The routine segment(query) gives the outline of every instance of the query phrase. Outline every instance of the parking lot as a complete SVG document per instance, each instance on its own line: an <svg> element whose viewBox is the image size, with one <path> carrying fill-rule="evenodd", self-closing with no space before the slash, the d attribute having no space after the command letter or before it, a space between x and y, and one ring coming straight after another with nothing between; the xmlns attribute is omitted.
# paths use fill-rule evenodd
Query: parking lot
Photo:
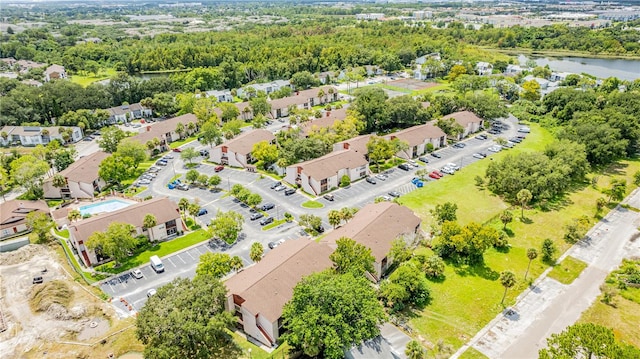
<svg viewBox="0 0 640 359"><path fill-rule="evenodd" d="M101 288L108 294L116 298L115 306L128 312L128 308L118 299L123 297L136 311L146 302L148 289L162 286L177 277L193 277L200 255L207 252L221 251L241 257L245 265L250 264L249 253L251 244L256 241L262 243L267 252L269 242L297 239L301 237L301 229L296 222L286 223L266 231L262 230L259 220L250 221L251 210L245 205L240 203L226 192L235 184L241 184L252 192L257 193L263 198L262 204L271 202L276 206L267 212L268 216L272 216L277 219L283 219L285 212L291 213L297 220L301 214L308 213L320 216L326 229L330 229L327 218L328 211L345 207L361 208L381 196L389 196L389 192L397 191L401 196L418 189L411 181L418 169L426 168L430 171L442 168L448 163L454 163L461 168L481 160L472 156L477 152L485 152L489 158L493 153L486 150L496 144L495 137L509 138L516 135L517 120L512 117L503 121L506 127L500 135L490 135L484 140L472 137L463 141L465 146L461 148L450 146L436 151L440 158L427 155L428 164L417 161L418 167L407 171L394 167L386 172L387 178L383 181L376 178L376 185L363 180L352 183L349 187L333 190L334 201L329 201L321 197L315 199L325 206L321 208L303 208L302 203L314 198L299 191L286 197L283 191L276 191L270 188L276 180L243 170L227 168L219 172L215 172L215 165L201 163L196 169L207 176L219 175L222 180L219 186L220 191L192 188L186 191L166 188L169 181L175 174L184 174L188 171L178 153L173 153L173 159L169 160L166 166L162 166L146 191L142 192L140 196L166 196L176 201L184 197L192 201L196 200L208 213L196 218L200 224L207 225L218 211L235 211L243 215L245 219L240 240L229 248L212 247L206 242L179 253L174 254L163 259L166 269L164 273L156 274L147 263L141 267L144 277L137 280L127 273L101 284ZM182 147L193 147L198 150L205 148L196 141ZM423 190L428 190L430 182L436 180L425 177Z"/></svg>

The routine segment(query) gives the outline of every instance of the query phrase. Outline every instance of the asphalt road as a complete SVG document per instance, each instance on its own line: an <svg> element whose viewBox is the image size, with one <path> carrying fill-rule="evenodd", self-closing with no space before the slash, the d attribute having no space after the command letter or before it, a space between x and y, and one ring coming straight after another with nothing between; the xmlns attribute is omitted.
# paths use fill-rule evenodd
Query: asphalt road
<svg viewBox="0 0 640 359"><path fill-rule="evenodd" d="M619 265L624 257L640 255L640 241L637 240L640 223L640 213L618 206L590 230L584 240L579 242L563 255L559 260L569 255L585 262L589 265L571 285L564 285L551 278L546 277L547 271L534 283L534 287L519 296L516 304L511 308L514 312L500 314L455 354L452 358L458 358L468 347L472 346L490 358L537 358L539 350L546 347L546 340L551 334L560 332L577 321L583 312L591 306L600 293L599 288L609 273ZM638 189L624 201L640 209L640 191Z"/></svg>
<svg viewBox="0 0 640 359"><path fill-rule="evenodd" d="M202 208L207 209L208 213L197 218L198 223L206 226L218 211L234 210L245 217L242 233L243 239L230 248L226 249L227 254L240 256L246 265L250 264L249 253L251 244L256 241L261 242L268 252L268 243L283 239L288 240L300 238L302 228L295 222L289 222L264 232L258 221L249 220L250 210L224 194L235 184L241 184L253 192L261 195L264 203L270 202L276 204L275 208L269 211L269 215L278 219L283 218L285 212L289 212L297 219L306 212L320 216L326 229L331 229L327 219L328 210L350 207L361 208L375 199L392 191L396 191L404 195L418 188L409 182L415 175L416 169L406 171L396 168L388 173L389 178L374 185L361 180L348 187L334 191L334 201L309 196L298 191L288 197L269 188L275 180L242 170L227 168L218 173L214 172L215 165L201 163L196 170L209 176L216 174L222 178L220 193L193 187L187 191L171 190L167 188L168 181L176 175L185 174L188 170L178 153L172 153L174 158L158 172L157 176L140 196L166 196L177 202L183 197L192 201L197 200ZM126 273L103 282L100 286L109 295L115 298L114 305L125 314L131 313L119 298L123 298L131 305L133 310L140 309L147 299L146 294L151 288L156 288L165 284L177 277L193 277L201 253L221 251L221 248L211 248L206 242L185 251L168 256L163 259L166 269L164 273L156 274L147 263L140 268L145 277L137 280ZM448 163L453 162L463 167L480 160L473 157L473 153L481 151L491 155L486 149L495 143L491 137L485 141L473 137L463 141L467 145L463 148L448 147L437 151L442 158L428 157L430 162L426 165L429 170L438 169ZM517 128L517 120L511 117L503 121L509 128L499 136L507 138L515 136ZM311 209L302 207L302 203L315 198L325 207ZM181 147L193 147L199 150L206 147L195 141ZM274 120L270 129L275 131L284 124ZM424 187L428 190L428 184L433 179L427 179ZM420 168L424 168L425 164L419 162ZM201 157L195 161L202 161Z"/></svg>

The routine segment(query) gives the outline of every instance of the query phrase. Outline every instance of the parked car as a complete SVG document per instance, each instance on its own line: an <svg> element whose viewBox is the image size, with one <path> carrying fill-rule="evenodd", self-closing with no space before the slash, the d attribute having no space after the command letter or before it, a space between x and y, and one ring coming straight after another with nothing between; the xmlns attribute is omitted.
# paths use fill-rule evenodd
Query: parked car
<svg viewBox="0 0 640 359"><path fill-rule="evenodd" d="M224 170L224 166L220 165L218 167L217 165L214 169L215 172L219 172L223 170Z"/></svg>
<svg viewBox="0 0 640 359"><path fill-rule="evenodd" d="M476 135L476 139L483 140L485 140L489 137L485 134L481 134L477 136Z"/></svg>
<svg viewBox="0 0 640 359"><path fill-rule="evenodd" d="M440 173L441 172L452 175L455 174L455 170L449 167L445 166L440 169Z"/></svg>
<svg viewBox="0 0 640 359"><path fill-rule="evenodd" d="M377 178L378 180L385 181L388 177L386 175L382 174L378 174L374 177Z"/></svg>
<svg viewBox="0 0 640 359"><path fill-rule="evenodd" d="M253 213L250 217L250 221L251 220L253 221L261 218L265 216L260 212L255 212L257 213Z"/></svg>
<svg viewBox="0 0 640 359"><path fill-rule="evenodd" d="M433 171L429 173L429 177L437 180L438 179L442 178L441 177L437 172Z"/></svg>
<svg viewBox="0 0 640 359"><path fill-rule="evenodd" d="M386 195L382 195L384 196L380 196L379 198L384 201L391 201L391 197L390 197Z"/></svg>
<svg viewBox="0 0 640 359"><path fill-rule="evenodd" d="M177 185L176 188L180 190L187 191L189 190L189 186L187 184L181 183Z"/></svg>
<svg viewBox="0 0 640 359"><path fill-rule="evenodd" d="M322 197L325 199L329 201L334 201L334 199L335 199L333 194L326 194Z"/></svg>
<svg viewBox="0 0 640 359"><path fill-rule="evenodd" d="M444 166L451 168L456 171L460 170L460 166L454 163L448 163Z"/></svg>
<svg viewBox="0 0 640 359"><path fill-rule="evenodd" d="M522 139L518 137L512 137L514 138L510 138L509 141L515 143L521 143L522 141Z"/></svg>
<svg viewBox="0 0 640 359"><path fill-rule="evenodd" d="M435 152L433 152L432 151L431 156L437 158L442 158L440 154Z"/></svg>
<svg viewBox="0 0 640 359"><path fill-rule="evenodd" d="M444 174L440 171L436 170L432 171L438 175L438 176L443 177L444 177Z"/></svg>
<svg viewBox="0 0 640 359"><path fill-rule="evenodd" d="M263 204L260 208L261 210L266 211L274 208L276 206L272 203L265 203L267 204Z"/></svg>
<svg viewBox="0 0 640 359"><path fill-rule="evenodd" d="M416 163L415 161L411 159L407 161L407 163L416 168L418 167L417 161Z"/></svg>
<svg viewBox="0 0 640 359"><path fill-rule="evenodd" d="M86 141L92 141L94 138L90 136L86 136L88 137L84 137L83 140Z"/></svg>
<svg viewBox="0 0 640 359"><path fill-rule="evenodd" d="M480 153L474 153L473 156L474 158L483 159L487 156Z"/></svg>
<svg viewBox="0 0 640 359"><path fill-rule="evenodd" d="M503 147L508 148L512 148L516 145L514 144L516 143L510 142L509 141L505 143L504 142Z"/></svg>
<svg viewBox="0 0 640 359"><path fill-rule="evenodd" d="M131 273L131 274L134 278L139 279L143 278L143 275L140 269L134 269Z"/></svg>
<svg viewBox="0 0 640 359"><path fill-rule="evenodd" d="M168 162L165 160L161 160L163 159L159 160L154 164L161 166L167 166Z"/></svg>
<svg viewBox="0 0 640 359"><path fill-rule="evenodd" d="M456 143L452 146L454 147L459 148L463 148L467 145L465 143L459 142L457 143Z"/></svg>
<svg viewBox="0 0 640 359"><path fill-rule="evenodd" d="M375 184L374 185L378 183L376 182L375 178L371 177L367 177L366 179L366 183L367 182L371 184Z"/></svg>
<svg viewBox="0 0 640 359"><path fill-rule="evenodd" d="M269 242L268 245L269 248L272 249L273 249L278 246L278 243L276 242Z"/></svg>
<svg viewBox="0 0 640 359"><path fill-rule="evenodd" d="M152 288L147 292L147 296L148 298L156 294L157 292L155 288Z"/></svg>
<svg viewBox="0 0 640 359"><path fill-rule="evenodd" d="M501 132L500 130L494 129L493 128L487 131L490 134L497 135L495 134L500 134Z"/></svg>
<svg viewBox="0 0 640 359"><path fill-rule="evenodd" d="M175 148L174 147L173 152L181 152L183 151L179 148Z"/></svg>
<svg viewBox="0 0 640 359"><path fill-rule="evenodd" d="M164 156L161 158L164 160L169 160L174 159L174 156L170 154L168 154Z"/></svg>
<svg viewBox="0 0 640 359"><path fill-rule="evenodd" d="M279 186L281 186L282 183L279 181L275 182L270 186L270 189L274 189Z"/></svg>
<svg viewBox="0 0 640 359"><path fill-rule="evenodd" d="M523 133L530 133L530 128L525 126L518 128L518 132Z"/></svg>
<svg viewBox="0 0 640 359"><path fill-rule="evenodd" d="M33 278L32 284L39 284L43 283L43 277L39 275L35 276Z"/></svg>
<svg viewBox="0 0 640 359"><path fill-rule="evenodd" d="M278 192L282 191L286 189L286 186L282 185L280 185L274 188L274 190Z"/></svg>
<svg viewBox="0 0 640 359"><path fill-rule="evenodd" d="M404 163L402 164L401 164L397 167L405 171L409 171L411 168L408 164Z"/></svg>
<svg viewBox="0 0 640 359"><path fill-rule="evenodd" d="M296 191L297 190L293 188L289 188L284 191L285 196L288 196L294 194Z"/></svg>
<svg viewBox="0 0 640 359"><path fill-rule="evenodd" d="M209 151L205 149L202 150L201 151L200 149L199 154L204 157L208 157L209 155Z"/></svg>
<svg viewBox="0 0 640 359"><path fill-rule="evenodd" d="M488 148L488 150L492 152L500 152L502 148L500 145L495 145Z"/></svg>
<svg viewBox="0 0 640 359"><path fill-rule="evenodd" d="M424 156L422 156L418 158L418 160L424 163L429 163L428 159Z"/></svg>
<svg viewBox="0 0 640 359"><path fill-rule="evenodd" d="M259 221L260 225L264 226L266 225L274 222L274 218L272 217L265 217L267 218L263 218L260 222Z"/></svg>
<svg viewBox="0 0 640 359"><path fill-rule="evenodd" d="M201 216L207 214L208 214L208 210L204 208L202 208L198 211L197 216Z"/></svg>
<svg viewBox="0 0 640 359"><path fill-rule="evenodd" d="M396 198L400 197L402 195L398 192L396 191L392 191L387 194L390 196Z"/></svg>

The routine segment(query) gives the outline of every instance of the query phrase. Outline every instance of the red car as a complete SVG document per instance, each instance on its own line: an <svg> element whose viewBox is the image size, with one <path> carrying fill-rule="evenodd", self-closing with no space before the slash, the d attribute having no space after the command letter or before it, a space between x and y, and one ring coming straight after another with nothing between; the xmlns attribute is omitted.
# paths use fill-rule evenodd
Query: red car
<svg viewBox="0 0 640 359"><path fill-rule="evenodd" d="M441 178L441 176L437 173L434 171L428 174L430 175L427 175L431 178L436 179L436 180Z"/></svg>
<svg viewBox="0 0 640 359"><path fill-rule="evenodd" d="M179 148L175 148L174 147L173 152L181 152L181 149Z"/></svg>
<svg viewBox="0 0 640 359"><path fill-rule="evenodd" d="M216 167L215 167L214 171L217 172L219 172L223 170L224 168L225 167L221 165Z"/></svg>
<svg viewBox="0 0 640 359"><path fill-rule="evenodd" d="M443 177L446 175L440 171L436 170L432 171L439 176L442 177Z"/></svg>

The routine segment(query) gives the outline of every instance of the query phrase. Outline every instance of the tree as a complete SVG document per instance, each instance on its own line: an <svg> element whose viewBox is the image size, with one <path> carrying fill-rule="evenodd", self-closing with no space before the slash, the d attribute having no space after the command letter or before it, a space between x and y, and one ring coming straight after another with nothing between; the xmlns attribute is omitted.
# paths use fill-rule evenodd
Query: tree
<svg viewBox="0 0 640 359"><path fill-rule="evenodd" d="M456 222L448 221L442 224L441 233L438 237L433 249L442 258L450 258L456 261L465 262L471 264L483 263L483 253L500 241L500 232L494 228L489 226L483 226L473 222L463 227Z"/></svg>
<svg viewBox="0 0 640 359"><path fill-rule="evenodd" d="M465 66L461 65L454 65L451 69L448 75L449 79L449 80L454 81L459 76L467 73L467 70Z"/></svg>
<svg viewBox="0 0 640 359"><path fill-rule="evenodd" d="M49 164L45 161L36 159L33 155L23 155L11 162L10 167L11 168L10 175L14 183L18 184L25 189L27 198L36 199L42 197L42 185L44 176L49 170Z"/></svg>
<svg viewBox="0 0 640 359"><path fill-rule="evenodd" d="M87 239L87 248L94 250L99 247L103 254L114 259L117 264L122 262L127 256L129 252L133 250L138 244L136 239L133 235L135 228L132 224L117 222L111 222L105 232L95 232Z"/></svg>
<svg viewBox="0 0 640 359"><path fill-rule="evenodd" d="M261 141L254 144L253 148L251 153L252 157L259 161L258 167L266 170L268 168L278 160L279 156L279 151L277 145L268 143L267 141Z"/></svg>
<svg viewBox="0 0 640 359"><path fill-rule="evenodd" d="M66 149L62 148L51 152L52 164L54 169L59 172L67 168L72 164L77 153L76 148L70 147ZM58 141L51 141L47 147L48 147L52 144L58 144Z"/></svg>
<svg viewBox="0 0 640 359"><path fill-rule="evenodd" d="M299 217L299 221L300 225L312 230L317 231L320 229L322 220L321 217L314 215L308 214L304 214Z"/></svg>
<svg viewBox="0 0 640 359"><path fill-rule="evenodd" d="M237 118L240 114L238 107L233 104L226 102L222 102L217 105L217 106L221 111L221 121L226 122Z"/></svg>
<svg viewBox="0 0 640 359"><path fill-rule="evenodd" d="M197 178L197 182L203 187L208 185L208 183L209 177L205 174L199 174L199 176Z"/></svg>
<svg viewBox="0 0 640 359"><path fill-rule="evenodd" d="M366 132L368 133L385 128L383 126L388 118L387 115L387 105L386 100L389 98L384 90L378 87L363 87L365 88L358 89L355 94L356 98L353 104L354 110L364 118L366 122Z"/></svg>
<svg viewBox="0 0 640 359"><path fill-rule="evenodd" d="M528 248L526 253L527 257L529 260L526 272L525 273L524 280L526 281L530 266L533 260L534 260L538 257L538 253L536 249L534 248Z"/></svg>
<svg viewBox="0 0 640 359"><path fill-rule="evenodd" d="M626 186L627 184L625 179L619 178L621 179L612 179L609 189L605 190L605 194L609 195L608 201L610 204L612 200L618 201L622 201L624 199L626 192Z"/></svg>
<svg viewBox="0 0 640 359"><path fill-rule="evenodd" d="M230 190L230 194L235 197L238 197L239 193L245 189L243 185L238 183L233 185Z"/></svg>
<svg viewBox="0 0 640 359"><path fill-rule="evenodd" d="M241 128L244 124L241 120L237 119L233 119L223 124L222 128L222 132L223 136L227 139L230 139L236 136L242 132Z"/></svg>
<svg viewBox="0 0 640 359"><path fill-rule="evenodd" d="M430 291L428 287L428 282L424 274L416 265L412 260L401 264L389 277L380 284L379 295L385 305L395 312L403 310L407 306L412 304L421 307L427 304L430 299Z"/></svg>
<svg viewBox="0 0 640 359"><path fill-rule="evenodd" d="M208 252L200 256L200 261L196 268L196 277L212 277L218 279L222 278L231 271L231 255L224 253L210 253Z"/></svg>
<svg viewBox="0 0 640 359"><path fill-rule="evenodd" d="M444 275L445 267L445 262L440 257L436 255L432 255L426 259L424 263L422 268L425 273L427 277L435 279L440 278Z"/></svg>
<svg viewBox="0 0 640 359"><path fill-rule="evenodd" d="M214 188L215 189L221 182L221 177L218 175L211 175L213 176L209 177L208 184Z"/></svg>
<svg viewBox="0 0 640 359"><path fill-rule="evenodd" d="M459 124L452 118L441 118L436 121L436 126L438 127L450 137L456 138L460 135L464 133L464 128Z"/></svg>
<svg viewBox="0 0 640 359"><path fill-rule="evenodd" d="M54 224L50 217L46 214L42 212L38 211L34 211L26 215L25 221L26 225L31 231L31 238L33 242L38 243L43 243L47 242L50 238L50 230L54 225Z"/></svg>
<svg viewBox="0 0 640 359"><path fill-rule="evenodd" d="M70 210L67 216L67 219L72 222L75 221L79 220L82 218L82 214L81 213L78 209Z"/></svg>
<svg viewBox="0 0 640 359"><path fill-rule="evenodd" d="M310 88L319 84L319 80L314 77L309 71L300 71L302 72L297 72L291 77L290 82L297 89L306 89Z"/></svg>
<svg viewBox="0 0 640 359"><path fill-rule="evenodd" d="M518 192L516 196L517 200L521 207L521 219L524 220L524 208L526 204L530 202L532 198L532 196L531 192L527 189L523 189Z"/></svg>
<svg viewBox="0 0 640 359"><path fill-rule="evenodd" d="M100 138L96 139L99 146L103 151L108 153L112 153L116 152L119 143L126 137L125 133L121 129L116 126L110 126L102 129Z"/></svg>
<svg viewBox="0 0 640 359"><path fill-rule="evenodd" d="M513 216L512 212L508 210L503 210L505 211L501 212L500 217L501 222L504 224L503 229L503 230L507 230L506 229L507 224L512 222L513 220Z"/></svg>
<svg viewBox="0 0 640 359"><path fill-rule="evenodd" d="M198 203L194 202L189 204L188 209L189 214L193 217L195 224L195 218L201 209L201 207Z"/></svg>
<svg viewBox="0 0 640 359"><path fill-rule="evenodd" d="M555 245L551 239L545 239L542 244L541 253L542 251L542 260L545 262L549 263L553 261L554 260L554 256L557 251L557 249Z"/></svg>
<svg viewBox="0 0 640 359"><path fill-rule="evenodd" d="M342 215L339 210L330 210L328 213L328 223L334 227L334 230L342 221Z"/></svg>
<svg viewBox="0 0 640 359"><path fill-rule="evenodd" d="M269 114L271 110L271 104L268 102L266 97L258 96L260 97L254 97L249 100L249 106L253 112L254 117L259 115L263 115L265 116Z"/></svg>
<svg viewBox="0 0 640 359"><path fill-rule="evenodd" d="M144 357L164 359L181 357L186 358L238 358L241 354L241 350L234 341L229 331L234 326L235 320L231 313L225 310L226 288L217 278L205 275L199 275L192 280L184 278L178 278L166 285L159 288L156 293L148 299L147 303L140 311L136 319L136 336L145 346Z"/></svg>
<svg viewBox="0 0 640 359"><path fill-rule="evenodd" d="M238 271L244 267L244 264L242 260L239 256L233 256L230 261L230 268L235 271L237 272Z"/></svg>
<svg viewBox="0 0 640 359"><path fill-rule="evenodd" d="M501 302L502 305L506 296L507 290L512 287L516 284L516 279L514 273L510 271L504 271L500 273L500 278L499 278L502 285L505 289Z"/></svg>
<svg viewBox="0 0 640 359"><path fill-rule="evenodd" d="M330 359L343 358L345 350L358 343L376 337L379 333L378 325L384 321L384 312L370 283L363 276L355 276L350 273L339 275L333 274L331 270L311 275L302 279L294 288L292 299L284 306L282 318L284 327L288 330L281 336L294 348L302 351L305 355L314 357L319 356Z"/></svg>
<svg viewBox="0 0 640 359"><path fill-rule="evenodd" d="M151 241L153 241L153 233L152 228L156 226L158 224L155 215L149 213L144 216L143 221L143 227L148 233Z"/></svg>
<svg viewBox="0 0 640 359"><path fill-rule="evenodd" d="M340 211L341 218L347 223L351 220L358 211L358 209L354 207L343 207Z"/></svg>
<svg viewBox="0 0 640 359"><path fill-rule="evenodd" d="M389 253L389 257L393 260L394 263L399 264L407 261L411 258L412 254L412 250L407 242L404 238L400 237L393 240L391 246Z"/></svg>
<svg viewBox="0 0 640 359"><path fill-rule="evenodd" d="M114 154L105 158L99 165L99 176L108 183L112 183L120 186L122 181L130 177L133 172L133 159L129 157L122 157L116 154Z"/></svg>
<svg viewBox="0 0 640 359"><path fill-rule="evenodd" d="M366 145L367 149L367 154L370 162L375 163L378 171L379 169L380 162L384 162L392 158L395 153L392 145L390 141L382 137L372 135Z"/></svg>
<svg viewBox="0 0 640 359"><path fill-rule="evenodd" d="M371 252L371 249L355 242L353 239L342 237L336 241L337 247L335 251L330 255L330 259L334 262L336 272L342 274L347 273L351 273L355 276L362 276L367 272L374 273L374 269L373 264L375 260Z"/></svg>
<svg viewBox="0 0 640 359"><path fill-rule="evenodd" d="M67 181L65 177L59 174L55 174L52 178L52 185L57 188L62 188L67 186Z"/></svg>
<svg viewBox="0 0 640 359"><path fill-rule="evenodd" d="M438 224L442 225L445 221L457 221L457 214L456 214L458 207L457 205L451 202L446 202L443 204L437 204L435 208L430 212L435 218Z"/></svg>
<svg viewBox="0 0 640 359"><path fill-rule="evenodd" d="M259 204L262 202L262 198L259 194L255 193L250 193L248 197L246 198L245 203L249 206L254 208Z"/></svg>
<svg viewBox="0 0 640 359"><path fill-rule="evenodd" d="M219 127L214 122L210 121L206 121L201 127L200 142L206 145L210 145L212 148L214 145L218 145L222 143L222 133Z"/></svg>
<svg viewBox="0 0 640 359"><path fill-rule="evenodd" d="M263 255L264 255L264 249L263 245L259 242L254 242L251 247L250 252L250 256L251 260L257 263L261 260Z"/></svg>
<svg viewBox="0 0 640 359"><path fill-rule="evenodd" d="M540 99L540 84L534 79L524 82L522 86L523 89L520 95L521 98L530 101L536 101Z"/></svg>
<svg viewBox="0 0 640 359"><path fill-rule="evenodd" d="M189 201L187 198L181 198L178 203L178 206L181 211L181 212L185 212L188 208L190 202Z"/></svg>
<svg viewBox="0 0 640 359"><path fill-rule="evenodd" d="M200 174L197 170L193 169L191 170L190 170L186 173L185 178L188 182L195 183L197 180Z"/></svg>
<svg viewBox="0 0 640 359"><path fill-rule="evenodd" d="M415 175L423 181L427 179L430 172L428 169L424 168L420 169L415 172Z"/></svg>
<svg viewBox="0 0 640 359"><path fill-rule="evenodd" d="M639 186L640 186L640 171L636 171L633 176L633 181L634 185Z"/></svg>
<svg viewBox="0 0 640 359"><path fill-rule="evenodd" d="M219 211L214 219L212 219L209 228L212 237L216 237L230 244L236 240L239 233L242 229L242 225L244 222L244 217L239 213L232 211L225 212Z"/></svg>
<svg viewBox="0 0 640 359"><path fill-rule="evenodd" d="M426 351L419 342L415 340L411 340L406 346L405 353L406 354L408 359L425 359L426 357Z"/></svg>
<svg viewBox="0 0 640 359"><path fill-rule="evenodd" d="M144 145L136 140L122 140L117 146L116 154L122 157L127 157L131 158L135 170L139 164L147 159L147 153Z"/></svg>
<svg viewBox="0 0 640 359"><path fill-rule="evenodd" d="M180 155L182 159L187 161L191 164L193 159L199 156L199 153L193 147L190 147L183 149Z"/></svg>
<svg viewBox="0 0 640 359"><path fill-rule="evenodd" d="M544 359L577 358L635 358L640 357L640 349L634 347L617 341L615 337L614 333L611 329L592 323L582 323L567 327L564 331L558 334L552 334L547 341L547 348L539 350L539 358Z"/></svg>

